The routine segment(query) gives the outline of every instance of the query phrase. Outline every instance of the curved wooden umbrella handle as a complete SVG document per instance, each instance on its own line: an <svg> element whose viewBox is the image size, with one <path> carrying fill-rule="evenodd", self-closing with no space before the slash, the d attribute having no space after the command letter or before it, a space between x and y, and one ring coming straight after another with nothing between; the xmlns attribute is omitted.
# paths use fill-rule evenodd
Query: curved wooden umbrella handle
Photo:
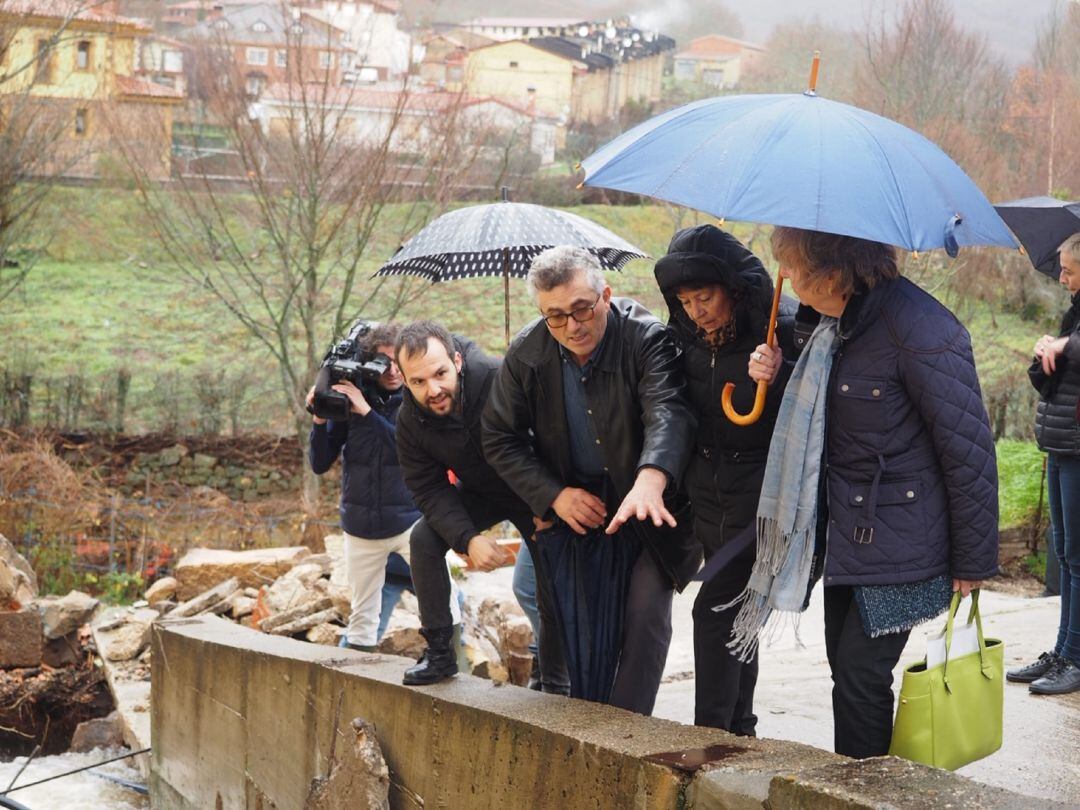
<svg viewBox="0 0 1080 810"><path fill-rule="evenodd" d="M765 381L758 381L753 408L748 414L742 415L736 412L732 404L732 396L735 389L735 384L730 382L726 383L722 391L721 400L722 409L726 417L734 424L741 426L747 426L758 421L764 410L767 391L769 383ZM783 278L778 276L774 292L766 338L766 344L771 347L776 346L775 330L783 282Z"/></svg>

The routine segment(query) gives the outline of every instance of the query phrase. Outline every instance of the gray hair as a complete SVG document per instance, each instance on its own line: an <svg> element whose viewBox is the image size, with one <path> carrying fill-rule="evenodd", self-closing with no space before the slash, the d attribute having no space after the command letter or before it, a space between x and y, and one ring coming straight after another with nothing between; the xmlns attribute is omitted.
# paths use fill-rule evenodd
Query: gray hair
<svg viewBox="0 0 1080 810"><path fill-rule="evenodd" d="M526 280L528 292L536 302L538 294L570 282L580 273L584 273L586 282L598 294L602 293L606 285L601 266L597 258L584 248L569 246L557 246L542 252L533 259Z"/></svg>
<svg viewBox="0 0 1080 810"><path fill-rule="evenodd" d="M1073 261L1080 262L1080 231L1070 236L1063 242L1059 248L1059 253L1067 254Z"/></svg>

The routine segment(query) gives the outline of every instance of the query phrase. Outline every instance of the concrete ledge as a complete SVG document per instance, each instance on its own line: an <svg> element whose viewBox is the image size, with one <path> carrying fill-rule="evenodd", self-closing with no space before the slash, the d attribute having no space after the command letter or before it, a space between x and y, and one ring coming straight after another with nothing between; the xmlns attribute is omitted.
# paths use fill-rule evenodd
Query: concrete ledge
<svg viewBox="0 0 1080 810"><path fill-rule="evenodd" d="M327 774L332 737L339 734L338 748L346 743L352 717L373 723L391 775L391 806L626 808L841 806L817 803L816 793L835 773L838 786L850 766L860 764L798 743L738 738L718 730L690 727L587 702L554 697L467 676L422 689L399 684L407 659L354 652L265 635L214 617L162 621L154 625L152 648L152 795L154 808L301 808L313 778ZM952 774L924 769L941 777L941 785L970 786L969 797L986 790ZM908 777L890 773L880 777L899 791ZM907 788L916 805L927 803ZM847 803L845 807L882 806Z"/></svg>

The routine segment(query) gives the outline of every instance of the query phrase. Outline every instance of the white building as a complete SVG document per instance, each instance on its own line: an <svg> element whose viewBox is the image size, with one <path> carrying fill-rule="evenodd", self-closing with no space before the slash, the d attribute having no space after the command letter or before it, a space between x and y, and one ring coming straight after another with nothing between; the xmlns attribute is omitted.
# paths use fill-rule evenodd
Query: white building
<svg viewBox="0 0 1080 810"><path fill-rule="evenodd" d="M323 0L307 6L305 10L326 22L348 33L346 45L355 51L351 69L343 73L343 80L368 83L408 74L412 58L413 43L410 35L398 28L399 4L390 0Z"/></svg>

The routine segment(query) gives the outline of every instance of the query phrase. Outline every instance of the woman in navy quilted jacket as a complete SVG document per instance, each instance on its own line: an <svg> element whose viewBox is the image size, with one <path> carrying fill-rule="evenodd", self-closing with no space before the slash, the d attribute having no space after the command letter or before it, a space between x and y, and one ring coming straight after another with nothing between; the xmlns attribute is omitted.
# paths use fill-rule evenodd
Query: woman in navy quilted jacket
<svg viewBox="0 0 1080 810"><path fill-rule="evenodd" d="M1060 270L1059 280L1072 296L1071 305L1063 318L1058 336L1044 335L1036 343L1029 377L1041 396L1036 410L1035 433L1038 446L1048 453L1047 466L1048 496L1054 551L1060 563L1061 611L1058 636L1054 648L1042 654L1034 663L1009 671L1006 676L1010 681L1030 683L1030 691L1037 694L1064 694L1080 691L1080 232L1065 241L1059 250Z"/></svg>
<svg viewBox="0 0 1080 810"><path fill-rule="evenodd" d="M957 589L966 594L997 571L998 505L995 450L967 331L946 307L899 274L895 248L868 240L778 226L772 237L773 253L802 304L798 318L815 324L788 382L772 443L758 513L757 564L735 625L741 650L750 650L773 610L802 611L808 600L808 585L823 574L826 648L833 679L835 751L858 758L886 754L890 745L893 707L892 673L913 626L941 614ZM780 352L762 344L751 356L750 376L770 381L781 363Z"/></svg>

